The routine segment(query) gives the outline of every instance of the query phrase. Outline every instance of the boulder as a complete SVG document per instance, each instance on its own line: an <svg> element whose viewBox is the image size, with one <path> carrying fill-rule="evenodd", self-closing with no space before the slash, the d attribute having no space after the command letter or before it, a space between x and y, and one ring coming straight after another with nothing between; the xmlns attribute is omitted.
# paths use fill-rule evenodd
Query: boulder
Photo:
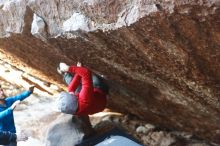
<svg viewBox="0 0 220 146"><path fill-rule="evenodd" d="M62 87L64 86L62 79L56 71L56 68L60 61L70 64L74 64L79 60L93 71L104 76L110 87L110 97L108 103L108 107L117 111L133 114L144 120L163 127L192 132L197 136L213 142L219 143L220 135L220 66L219 68L220 60L220 4L219 0L143 0L64 0L60 1L52 0L27 0L11 1L1 0L0 5L0 45L1 59L7 61L21 69L40 78L56 84Z"/></svg>
<svg viewBox="0 0 220 146"><path fill-rule="evenodd" d="M92 131L91 125L88 119L85 119L85 117L81 117L64 114L60 116L49 126L45 140L46 146L73 146L80 143L84 139L88 136L92 134L93 130Z"/></svg>

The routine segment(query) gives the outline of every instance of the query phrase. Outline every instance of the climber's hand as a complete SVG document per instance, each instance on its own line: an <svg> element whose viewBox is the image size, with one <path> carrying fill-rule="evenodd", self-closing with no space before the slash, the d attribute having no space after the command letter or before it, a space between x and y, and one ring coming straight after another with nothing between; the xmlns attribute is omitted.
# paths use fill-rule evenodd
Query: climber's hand
<svg viewBox="0 0 220 146"><path fill-rule="evenodd" d="M67 72L69 70L69 66L66 64L62 62L59 64L59 67L60 71L65 72Z"/></svg>
<svg viewBox="0 0 220 146"><path fill-rule="evenodd" d="M22 101L18 100L16 101L12 104L10 108L13 110L14 110L17 105Z"/></svg>
<svg viewBox="0 0 220 146"><path fill-rule="evenodd" d="M24 141L28 140L28 136L23 132L22 132L18 134L17 135L17 142L20 141Z"/></svg>
<svg viewBox="0 0 220 146"><path fill-rule="evenodd" d="M29 86L28 90L32 92L30 93L33 93L35 86L36 85L33 85Z"/></svg>
<svg viewBox="0 0 220 146"><path fill-rule="evenodd" d="M77 67L81 67L82 65L82 63L81 62L77 62Z"/></svg>

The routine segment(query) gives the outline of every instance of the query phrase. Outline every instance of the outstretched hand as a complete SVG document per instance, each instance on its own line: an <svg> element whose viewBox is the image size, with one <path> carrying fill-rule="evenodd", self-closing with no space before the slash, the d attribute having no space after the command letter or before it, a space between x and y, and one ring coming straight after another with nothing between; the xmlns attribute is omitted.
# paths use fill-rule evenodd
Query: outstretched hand
<svg viewBox="0 0 220 146"><path fill-rule="evenodd" d="M16 101L11 105L11 109L14 110L17 105L22 101L18 100Z"/></svg>
<svg viewBox="0 0 220 146"><path fill-rule="evenodd" d="M17 141L24 141L28 140L28 136L23 132L19 133L21 134L17 134Z"/></svg>
<svg viewBox="0 0 220 146"><path fill-rule="evenodd" d="M29 86L28 90L32 92L33 93L35 86L36 85L32 85L30 86Z"/></svg>

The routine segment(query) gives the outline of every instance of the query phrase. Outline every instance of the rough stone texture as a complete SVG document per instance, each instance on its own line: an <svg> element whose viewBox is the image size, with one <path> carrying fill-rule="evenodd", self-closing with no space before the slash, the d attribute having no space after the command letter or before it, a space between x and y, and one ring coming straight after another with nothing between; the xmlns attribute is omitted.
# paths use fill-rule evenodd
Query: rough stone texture
<svg viewBox="0 0 220 146"><path fill-rule="evenodd" d="M50 125L50 127L46 135L45 144L47 146L63 146L61 145L71 146L79 144L84 139L88 136L92 134L93 131L90 124L88 120L82 119L84 118L68 115L63 115L59 117Z"/></svg>
<svg viewBox="0 0 220 146"><path fill-rule="evenodd" d="M105 76L111 88L111 97L109 100L109 107L118 110L134 114L147 121L166 127L196 133L194 134L216 143L220 143L220 52L220 0L168 0L164 1L158 0L83 0L64 0L60 1L52 0L20 0L18 1L0 1L0 46L1 58L6 60L24 70L52 82L61 83L61 77L56 73L56 67L60 61L70 64L79 60L94 71Z"/></svg>

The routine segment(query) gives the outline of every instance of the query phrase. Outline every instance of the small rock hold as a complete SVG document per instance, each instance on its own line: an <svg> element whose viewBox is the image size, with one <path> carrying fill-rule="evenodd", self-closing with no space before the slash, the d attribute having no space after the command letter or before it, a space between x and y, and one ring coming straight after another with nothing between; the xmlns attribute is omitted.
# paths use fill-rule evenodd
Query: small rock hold
<svg viewBox="0 0 220 146"><path fill-rule="evenodd" d="M146 134L150 131L145 127L143 126L139 126L138 128L137 126L136 132L138 133L142 133Z"/></svg>
<svg viewBox="0 0 220 146"><path fill-rule="evenodd" d="M156 4L154 5L158 8L157 9L161 11L162 10L162 6L160 4Z"/></svg>
<svg viewBox="0 0 220 146"><path fill-rule="evenodd" d="M107 121L112 122L112 117L110 116L106 116L104 117L103 117L101 121Z"/></svg>
<svg viewBox="0 0 220 146"><path fill-rule="evenodd" d="M146 124L145 127L149 130L154 130L155 128L155 126L151 124Z"/></svg>

